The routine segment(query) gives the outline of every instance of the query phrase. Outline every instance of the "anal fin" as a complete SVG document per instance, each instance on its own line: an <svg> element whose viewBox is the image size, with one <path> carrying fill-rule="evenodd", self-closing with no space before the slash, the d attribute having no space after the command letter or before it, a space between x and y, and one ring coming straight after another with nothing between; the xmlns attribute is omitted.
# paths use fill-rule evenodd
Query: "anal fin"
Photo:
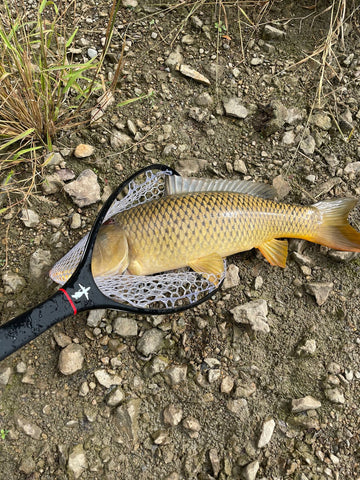
<svg viewBox="0 0 360 480"><path fill-rule="evenodd" d="M215 284L217 284L220 278L224 271L224 265L222 257L218 253L213 253L206 256L199 258L195 259L188 263L188 266L198 273L208 274L215 277L214 279L210 278L211 281Z"/></svg>
<svg viewBox="0 0 360 480"><path fill-rule="evenodd" d="M288 244L287 240L271 239L273 240L268 241L257 247L263 255L268 261L272 265L279 266L285 269L288 250Z"/></svg>

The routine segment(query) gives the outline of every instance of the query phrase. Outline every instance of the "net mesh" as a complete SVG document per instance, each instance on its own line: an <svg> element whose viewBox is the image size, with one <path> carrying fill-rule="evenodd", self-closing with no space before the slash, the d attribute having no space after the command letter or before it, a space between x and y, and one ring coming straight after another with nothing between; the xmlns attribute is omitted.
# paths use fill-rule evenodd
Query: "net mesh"
<svg viewBox="0 0 360 480"><path fill-rule="evenodd" d="M223 280L227 266L224 259L224 274L216 279L213 275L200 274L188 269L184 269L148 276L140 276L123 274L100 277L95 277L95 281L102 294L116 301L140 308L153 308L160 305L161 308L171 308L188 303L193 303L215 290L217 284ZM115 200L109 209L104 219L104 223L118 213L146 202L152 201L164 195L165 191L165 175L171 175L170 171L160 172L148 171L143 174L141 184L138 178L131 181L128 186L126 195L122 198ZM89 234L87 234L63 257L54 265L50 272L52 280L62 285L67 281L75 270L83 255Z"/></svg>

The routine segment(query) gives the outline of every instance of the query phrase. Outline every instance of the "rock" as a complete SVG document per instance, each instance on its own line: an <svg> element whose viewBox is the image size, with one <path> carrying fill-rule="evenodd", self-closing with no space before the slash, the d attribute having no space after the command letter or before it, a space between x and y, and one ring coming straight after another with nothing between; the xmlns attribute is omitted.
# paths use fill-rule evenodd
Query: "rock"
<svg viewBox="0 0 360 480"><path fill-rule="evenodd" d="M253 382L245 382L240 384L236 387L235 394L234 393L235 398L247 398L254 394L256 391L256 384Z"/></svg>
<svg viewBox="0 0 360 480"><path fill-rule="evenodd" d="M333 403L342 404L346 403L345 402L345 398L342 392L337 388L327 388L324 393L326 398Z"/></svg>
<svg viewBox="0 0 360 480"><path fill-rule="evenodd" d="M80 144L75 148L74 153L75 157L80 158L85 158L91 156L94 152L95 148L93 146L86 144ZM96 55L98 53L95 53L95 57Z"/></svg>
<svg viewBox="0 0 360 480"><path fill-rule="evenodd" d="M194 432L198 432L201 430L201 426L198 420L193 417L189 416L190 417L186 417L182 422L183 427Z"/></svg>
<svg viewBox="0 0 360 480"><path fill-rule="evenodd" d="M191 22L196 28L201 29L203 26L203 21L198 17L199 16L193 15L191 17Z"/></svg>
<svg viewBox="0 0 360 480"><path fill-rule="evenodd" d="M203 107L210 107L213 103L213 99L209 93L207 92L203 92L195 98L195 102L198 106Z"/></svg>
<svg viewBox="0 0 360 480"><path fill-rule="evenodd" d="M79 390L79 396L84 397L88 394L90 390L88 382L86 382L86 381L82 383Z"/></svg>
<svg viewBox="0 0 360 480"><path fill-rule="evenodd" d="M346 165L344 169L344 173L349 174L356 174L360 173L360 162L358 161L356 162L351 162Z"/></svg>
<svg viewBox="0 0 360 480"><path fill-rule="evenodd" d="M122 382L122 378L118 375L114 374L110 374L106 371L103 369L99 369L94 372L94 374L96 378L100 385L104 386L105 388L109 388L114 385L120 385Z"/></svg>
<svg viewBox="0 0 360 480"><path fill-rule="evenodd" d="M285 179L282 175L279 175L273 179L273 187L275 188L277 196L278 199L281 200L287 196L291 190L291 186L290 185Z"/></svg>
<svg viewBox="0 0 360 480"><path fill-rule="evenodd" d="M120 433L124 434L127 439L132 441L135 445L137 443L138 435L138 428L139 430L138 422L139 414L140 410L141 400L136 398L130 400L124 404L120 405L116 410L115 421L120 432Z"/></svg>
<svg viewBox="0 0 360 480"><path fill-rule="evenodd" d="M285 145L292 145L295 141L295 134L293 130L290 130L285 132L282 138L282 143Z"/></svg>
<svg viewBox="0 0 360 480"><path fill-rule="evenodd" d="M307 136L301 140L299 146L301 151L306 155L310 155L314 153L316 145L315 139L310 135Z"/></svg>
<svg viewBox="0 0 360 480"><path fill-rule="evenodd" d="M302 109L298 109L297 107L292 107L288 109L287 110L286 117L285 119L285 123L292 126L297 124L301 122L306 116L306 110Z"/></svg>
<svg viewBox="0 0 360 480"><path fill-rule="evenodd" d="M84 449L82 444L77 444L72 450L69 455L67 469L70 480L75 480L79 478L86 470L88 465Z"/></svg>
<svg viewBox="0 0 360 480"><path fill-rule="evenodd" d="M7 294L12 293L19 292L25 287L26 283L25 279L17 274L9 271L9 272L4 273L2 276L2 281L4 285L4 293Z"/></svg>
<svg viewBox="0 0 360 480"><path fill-rule="evenodd" d="M180 174L184 176L189 176L193 175L197 173L206 166L207 162L207 161L202 159L196 158L186 158L188 159L183 159L179 160L176 166L176 169L179 173Z"/></svg>
<svg viewBox="0 0 360 480"><path fill-rule="evenodd" d="M53 333L54 339L57 344L58 345L62 348L64 348L72 343L72 341L70 337L64 333L58 330L54 330Z"/></svg>
<svg viewBox="0 0 360 480"><path fill-rule="evenodd" d="M250 60L250 64L253 66L257 66L262 64L263 62L263 58L259 57L254 57Z"/></svg>
<svg viewBox="0 0 360 480"><path fill-rule="evenodd" d="M226 115L229 116L237 118L242 119L246 118L248 116L248 112L247 108L243 105L239 98L235 97L232 97L226 101L223 102L224 107Z"/></svg>
<svg viewBox="0 0 360 480"><path fill-rule="evenodd" d="M181 64L181 65L177 67L181 74L194 80L205 85L210 85L210 82L208 78L198 72L194 69L187 65L183 64Z"/></svg>
<svg viewBox="0 0 360 480"><path fill-rule="evenodd" d="M219 454L216 448L211 448L209 451L209 458L212 468L214 477L217 478L220 472L221 466Z"/></svg>
<svg viewBox="0 0 360 480"><path fill-rule="evenodd" d="M272 437L275 427L275 421L272 419L268 419L270 420L265 421L263 425L259 440L258 441L257 448L261 449L269 443Z"/></svg>
<svg viewBox="0 0 360 480"><path fill-rule="evenodd" d="M261 289L264 283L263 277L259 275L255 278L254 283L254 289L257 291Z"/></svg>
<svg viewBox="0 0 360 480"><path fill-rule="evenodd" d="M29 476L36 470L36 466L35 462L31 456L30 456L23 458L19 467L20 472L24 473Z"/></svg>
<svg viewBox="0 0 360 480"><path fill-rule="evenodd" d="M44 271L49 269L51 265L51 252L48 250L44 250L39 248L31 255L29 265L29 270L30 276L35 279L39 279L42 275Z"/></svg>
<svg viewBox="0 0 360 480"><path fill-rule="evenodd" d="M106 313L106 309L97 309L95 310L91 310L88 315L87 320L87 325L92 328L98 327L103 318L105 317Z"/></svg>
<svg viewBox="0 0 360 480"><path fill-rule="evenodd" d="M8 384L10 377L12 373L12 368L10 367L0 366L0 386L5 386Z"/></svg>
<svg viewBox="0 0 360 480"><path fill-rule="evenodd" d="M337 157L332 153L327 153L329 154L324 154L324 158L328 165L332 168L336 167L339 163L339 161Z"/></svg>
<svg viewBox="0 0 360 480"><path fill-rule="evenodd" d="M341 373L341 367L338 363L334 362L330 362L327 366L327 372L334 375L339 375L337 374Z"/></svg>
<svg viewBox="0 0 360 480"><path fill-rule="evenodd" d="M48 195L59 192L63 187L64 185L63 181L62 181L57 172L51 175L47 175L44 177L44 181L42 182L41 187L43 191L46 195Z"/></svg>
<svg viewBox="0 0 360 480"><path fill-rule="evenodd" d="M243 480L255 480L260 466L259 461L255 460L244 467L242 471L242 476Z"/></svg>
<svg viewBox="0 0 360 480"><path fill-rule="evenodd" d="M239 285L240 281L239 274L239 267L233 264L230 264L227 269L223 285L223 288L226 289Z"/></svg>
<svg viewBox="0 0 360 480"><path fill-rule="evenodd" d="M281 102L277 100L273 100L266 107L260 108L256 114L255 120L259 123L257 130L261 131L263 135L267 137L270 136L283 128L288 118L288 110Z"/></svg>
<svg viewBox="0 0 360 480"><path fill-rule="evenodd" d="M316 341L313 339L309 339L305 341L303 345L301 345L297 348L296 353L299 356L309 356L313 355L316 351Z"/></svg>
<svg viewBox="0 0 360 480"><path fill-rule="evenodd" d="M117 130L113 130L111 135L110 138L110 143L112 148L116 150L121 148L132 143L132 138L128 135L124 133Z"/></svg>
<svg viewBox="0 0 360 480"><path fill-rule="evenodd" d="M153 439L153 441L155 445L168 445L171 441L171 439L167 430L166 430L161 429L157 430L151 435Z"/></svg>
<svg viewBox="0 0 360 480"><path fill-rule="evenodd" d="M166 357L160 355L155 357L146 365L145 373L147 377L151 377L157 374L157 373L161 373L164 372L167 367L168 367L169 361Z"/></svg>
<svg viewBox="0 0 360 480"><path fill-rule="evenodd" d="M332 282L322 282L324 283L318 282L320 283L309 283L305 286L306 292L314 296L318 305L320 306L324 304L328 298L328 297L334 286Z"/></svg>
<svg viewBox="0 0 360 480"><path fill-rule="evenodd" d="M42 431L37 425L33 423L21 416L17 416L19 417L16 417L16 422L19 428L27 435L36 440L39 440L41 436L42 432Z"/></svg>
<svg viewBox="0 0 360 480"><path fill-rule="evenodd" d="M297 399L293 399L292 402L292 412L294 413L298 413L310 410L314 410L320 408L322 403L311 396L305 396L305 397Z"/></svg>
<svg viewBox="0 0 360 480"><path fill-rule="evenodd" d="M233 316L236 323L249 324L253 331L258 331L268 333L270 330L269 326L267 322L267 318L268 310L266 301L262 299L258 299L247 303L243 305L238 306L231 310Z"/></svg>
<svg viewBox="0 0 360 480"><path fill-rule="evenodd" d="M60 372L64 375L70 375L81 369L83 365L84 359L84 348L78 344L72 343L65 347L60 353L59 358L58 365Z"/></svg>
<svg viewBox="0 0 360 480"><path fill-rule="evenodd" d="M193 36L188 34L186 34L181 38L181 42L186 45L190 45L194 44L195 40Z"/></svg>
<svg viewBox="0 0 360 480"><path fill-rule="evenodd" d="M113 391L112 391L107 400L107 405L111 407L115 407L117 406L124 400L125 396L125 395L122 389L118 387Z"/></svg>
<svg viewBox="0 0 360 480"><path fill-rule="evenodd" d="M181 407L172 404L170 405L164 409L163 413L163 417L164 423L169 425L174 426L178 425L181 421L183 416L183 411Z"/></svg>
<svg viewBox="0 0 360 480"><path fill-rule="evenodd" d="M21 213L20 218L26 227L31 228L35 227L39 222L39 215L34 211L30 209L21 209Z"/></svg>
<svg viewBox="0 0 360 480"><path fill-rule="evenodd" d="M186 381L187 371L187 365L175 365L167 368L165 372L165 377L167 381L170 385L177 385Z"/></svg>
<svg viewBox="0 0 360 480"><path fill-rule="evenodd" d="M64 157L58 152L51 152L45 156L45 159L44 164L47 166L54 166L59 165L64 161Z"/></svg>
<svg viewBox="0 0 360 480"><path fill-rule="evenodd" d="M182 64L183 61L183 57L181 53L180 52L180 47L178 46L175 51L171 52L168 57L165 61L165 65L171 68L175 68L178 65Z"/></svg>
<svg viewBox="0 0 360 480"><path fill-rule="evenodd" d="M163 336L164 336L163 332L156 328L146 330L143 335L138 341L137 344L137 349L142 355L147 356L155 353L161 349L163 341Z"/></svg>
<svg viewBox="0 0 360 480"><path fill-rule="evenodd" d="M322 129L323 130L328 130L332 127L331 117L325 114L321 113L318 113L310 115L309 119L309 123L318 127Z"/></svg>
<svg viewBox="0 0 360 480"><path fill-rule="evenodd" d="M227 401L226 405L229 411L244 419L248 418L249 415L248 404L247 400L243 398L239 398L241 399L231 399Z"/></svg>
<svg viewBox="0 0 360 480"><path fill-rule="evenodd" d="M136 0L122 0L122 5L127 8L136 8L138 5L138 1Z"/></svg>
<svg viewBox="0 0 360 480"><path fill-rule="evenodd" d="M346 263L358 256L358 252L349 252L332 250L328 252L328 256L334 260L338 262L342 262Z"/></svg>
<svg viewBox="0 0 360 480"><path fill-rule="evenodd" d="M91 59L95 58L98 54L97 50L93 48L88 48L87 53L88 57Z"/></svg>
<svg viewBox="0 0 360 480"><path fill-rule="evenodd" d="M79 207L83 207L98 202L100 199L100 187L98 183L97 175L90 169L86 169L79 175L77 179L64 186L64 189L67 194L71 196L73 200Z"/></svg>
<svg viewBox="0 0 360 480"><path fill-rule="evenodd" d="M263 36L264 40L283 40L285 37L286 33L283 31L277 28L270 25L265 25L263 32Z"/></svg>
<svg viewBox="0 0 360 480"><path fill-rule="evenodd" d="M189 109L189 117L196 121L200 123L207 121L209 114L207 110L203 110L198 107L194 107Z"/></svg>
<svg viewBox="0 0 360 480"><path fill-rule="evenodd" d="M113 325L113 331L117 334L124 337L131 336L136 336L138 333L138 325L136 320L132 318L122 317L118 317L114 320Z"/></svg>
<svg viewBox="0 0 360 480"><path fill-rule="evenodd" d="M240 159L236 159L234 162L233 168L235 172L241 173L245 175L247 174L247 169L246 165L244 161Z"/></svg>
<svg viewBox="0 0 360 480"><path fill-rule="evenodd" d="M348 108L340 115L339 120L339 126L343 133L350 133L353 129L354 128L352 114L349 108Z"/></svg>

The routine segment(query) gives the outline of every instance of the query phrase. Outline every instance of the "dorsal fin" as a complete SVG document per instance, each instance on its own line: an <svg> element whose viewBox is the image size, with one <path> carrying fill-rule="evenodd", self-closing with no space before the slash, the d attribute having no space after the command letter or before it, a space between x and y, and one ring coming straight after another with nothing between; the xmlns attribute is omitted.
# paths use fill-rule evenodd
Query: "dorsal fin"
<svg viewBox="0 0 360 480"><path fill-rule="evenodd" d="M240 180L216 179L200 178L184 177L175 175L165 177L166 195L200 192L231 192L244 194L261 197L267 199L273 199L275 196L275 191L273 187L269 185L255 182Z"/></svg>

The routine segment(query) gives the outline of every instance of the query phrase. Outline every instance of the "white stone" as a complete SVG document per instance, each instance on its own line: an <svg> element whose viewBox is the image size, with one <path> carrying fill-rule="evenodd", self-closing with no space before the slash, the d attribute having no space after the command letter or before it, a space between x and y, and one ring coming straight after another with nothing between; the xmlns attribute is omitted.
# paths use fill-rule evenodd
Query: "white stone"
<svg viewBox="0 0 360 480"><path fill-rule="evenodd" d="M267 445L270 441L272 437L275 427L275 423L274 419L270 419L266 421L265 421L263 425L262 430L260 437L258 441L258 445L257 445L259 449L262 448Z"/></svg>

